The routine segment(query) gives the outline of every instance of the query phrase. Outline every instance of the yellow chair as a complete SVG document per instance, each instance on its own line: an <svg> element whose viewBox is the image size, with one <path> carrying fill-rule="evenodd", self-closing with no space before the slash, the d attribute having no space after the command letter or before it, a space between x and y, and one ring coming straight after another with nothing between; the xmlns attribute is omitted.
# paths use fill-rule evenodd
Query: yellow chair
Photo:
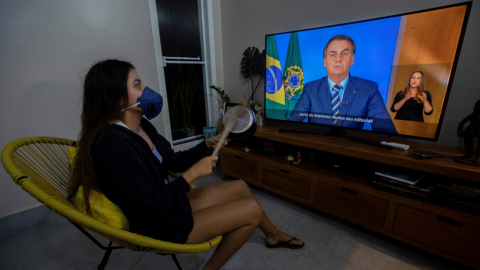
<svg viewBox="0 0 480 270"><path fill-rule="evenodd" d="M106 251L98 270L104 268L113 249L126 248L138 252L154 252L164 255L170 253L179 270L181 268L174 254L184 254L205 252L219 244L222 239L221 235L203 243L197 244L181 244L166 242L116 228L96 220L89 216L78 211L73 202L67 199L68 194L67 190L70 179L70 171L68 153L69 146L75 146L75 142L71 140L52 137L31 137L16 140L6 145L1 154L1 160L4 167L15 183L42 203L47 207L68 220L91 239L97 246ZM83 228L94 232L110 240L108 247L102 245ZM111 246L114 241L118 246ZM175 178L175 173L169 176Z"/></svg>

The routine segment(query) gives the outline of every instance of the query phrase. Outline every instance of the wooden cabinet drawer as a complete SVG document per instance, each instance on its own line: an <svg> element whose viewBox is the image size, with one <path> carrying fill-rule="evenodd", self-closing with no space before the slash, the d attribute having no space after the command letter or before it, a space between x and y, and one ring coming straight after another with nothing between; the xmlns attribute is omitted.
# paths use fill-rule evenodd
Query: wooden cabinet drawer
<svg viewBox="0 0 480 270"><path fill-rule="evenodd" d="M266 185L285 192L292 195L308 200L310 197L311 186L312 182L311 178L290 172L290 171L268 166L264 165L261 165L261 182Z"/></svg>
<svg viewBox="0 0 480 270"><path fill-rule="evenodd" d="M480 263L479 253L480 255L480 228L472 225L447 218L431 213L423 211L402 205L399 205L394 226L395 233L404 237L437 249L442 250L455 255L466 258L476 258L475 261Z"/></svg>
<svg viewBox="0 0 480 270"><path fill-rule="evenodd" d="M336 185L318 181L316 186L315 197L315 203L327 212L357 223L359 223L381 227L383 224L386 212L388 201L358 192L354 190L343 188Z"/></svg>
<svg viewBox="0 0 480 270"><path fill-rule="evenodd" d="M224 169L225 173L229 174L240 179L244 180L248 182L257 181L258 169L258 164L257 162L244 157L239 156L234 154L227 153L223 153L224 160L222 160L222 165Z"/></svg>

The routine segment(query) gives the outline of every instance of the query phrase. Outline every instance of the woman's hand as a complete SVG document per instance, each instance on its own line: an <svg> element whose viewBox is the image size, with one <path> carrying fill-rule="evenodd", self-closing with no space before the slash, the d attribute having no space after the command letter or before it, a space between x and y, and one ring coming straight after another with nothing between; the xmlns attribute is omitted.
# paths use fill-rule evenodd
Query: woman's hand
<svg viewBox="0 0 480 270"><path fill-rule="evenodd" d="M182 175L189 184L190 184L196 179L202 177L207 176L211 174L214 167L216 167L216 162L218 161L218 157L216 156L209 156L202 159L196 163L190 168Z"/></svg>
<svg viewBox="0 0 480 270"><path fill-rule="evenodd" d="M393 107L394 111L393 109L392 112L395 112L401 109L406 102L411 98L414 97L414 96L411 91L408 91L404 96L404 97L394 104Z"/></svg>
<svg viewBox="0 0 480 270"><path fill-rule="evenodd" d="M423 104L427 99L427 96L425 92L422 93L417 95L417 96L420 100Z"/></svg>
<svg viewBox="0 0 480 270"><path fill-rule="evenodd" d="M205 140L205 142L207 146L207 148L211 148L211 147L215 148L219 140L220 140L221 134L215 136L208 138L210 139ZM222 147L228 145L228 143L230 140L231 139L227 139L225 140L224 141Z"/></svg>
<svg viewBox="0 0 480 270"><path fill-rule="evenodd" d="M429 101L428 101L426 92L422 92L424 93L417 95L420 100L422 103L424 107L424 111L426 114L430 114L432 112L433 108Z"/></svg>
<svg viewBox="0 0 480 270"><path fill-rule="evenodd" d="M404 100L405 98L405 101L409 100L410 98L414 98L416 95L416 93L411 92L413 91L408 91L407 94L406 93Z"/></svg>

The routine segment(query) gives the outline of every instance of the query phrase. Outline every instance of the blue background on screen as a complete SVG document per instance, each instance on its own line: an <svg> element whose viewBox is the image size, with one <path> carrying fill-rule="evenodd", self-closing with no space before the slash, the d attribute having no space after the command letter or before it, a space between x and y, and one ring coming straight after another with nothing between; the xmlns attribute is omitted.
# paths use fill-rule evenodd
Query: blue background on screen
<svg viewBox="0 0 480 270"><path fill-rule="evenodd" d="M329 39L338 34L343 34L350 37L355 41L356 49L354 64L350 68L350 75L371 80L377 83L384 102L386 101L387 94L401 17L400 16L390 18L378 20L331 27L297 32L299 41L305 83L327 76L327 71L323 64L323 50ZM290 33L275 35L280 62L283 72L290 37ZM367 123L363 129L371 129L371 125Z"/></svg>

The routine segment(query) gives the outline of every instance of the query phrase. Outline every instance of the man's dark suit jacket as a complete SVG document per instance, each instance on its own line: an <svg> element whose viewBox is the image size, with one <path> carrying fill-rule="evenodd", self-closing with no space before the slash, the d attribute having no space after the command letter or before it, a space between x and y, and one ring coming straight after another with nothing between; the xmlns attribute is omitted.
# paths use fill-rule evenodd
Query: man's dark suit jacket
<svg viewBox="0 0 480 270"><path fill-rule="evenodd" d="M350 75L347 84L340 107L339 116L346 119L338 119L336 126L362 129L365 122L361 119L368 119L373 120L372 130L391 133L398 133L386 108L383 100L378 89L378 84L372 81L356 77ZM297 102L288 120L293 121L303 121L307 116L310 123L329 125L333 125L332 112L332 97L329 89L328 78L323 76L323 78L307 83L300 98Z"/></svg>

